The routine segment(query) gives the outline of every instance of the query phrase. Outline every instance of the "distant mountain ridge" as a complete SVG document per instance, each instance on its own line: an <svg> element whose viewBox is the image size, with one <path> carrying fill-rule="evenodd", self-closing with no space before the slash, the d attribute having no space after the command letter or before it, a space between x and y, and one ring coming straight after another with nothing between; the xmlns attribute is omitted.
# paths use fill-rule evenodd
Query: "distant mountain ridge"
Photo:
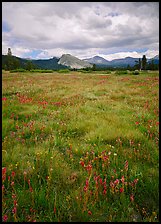
<svg viewBox="0 0 161 224"><path fill-rule="evenodd" d="M117 68L121 67L134 66L139 59L140 58L127 57L120 59L115 59L111 61L109 61L104 58L99 56L95 56L91 58L82 59L82 60L76 57L69 54L63 54L60 58L56 57L55 57L48 59L26 59L14 56L12 56L19 60L20 64L20 66L25 68L26 65L28 61L31 61L36 68L43 69L51 69L56 70L69 68L73 69L73 68L77 69L88 68L92 68L94 63L97 67L115 67ZM153 64L159 64L159 55L157 55L151 59L147 59L147 63L151 63L153 59ZM2 68L4 63L5 64L7 57L7 55L2 55Z"/></svg>
<svg viewBox="0 0 161 224"><path fill-rule="evenodd" d="M114 59L110 61L107 60L102 57L98 56L95 56L91 58L83 59L83 60L93 64L95 64L99 66L112 67L125 67L129 65L130 66L134 66L139 59L140 58L127 57L119 59ZM154 64L159 64L159 55L156 55L156 56L150 59L147 59L147 61L148 63L152 61L153 59Z"/></svg>

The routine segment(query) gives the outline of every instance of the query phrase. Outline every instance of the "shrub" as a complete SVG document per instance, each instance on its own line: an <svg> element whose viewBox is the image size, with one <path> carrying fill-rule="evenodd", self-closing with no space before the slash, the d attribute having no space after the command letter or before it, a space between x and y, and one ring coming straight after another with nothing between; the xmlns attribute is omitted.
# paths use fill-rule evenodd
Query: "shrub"
<svg viewBox="0 0 161 224"><path fill-rule="evenodd" d="M26 70L22 68L18 68L20 69L14 69L10 71L11 73L18 72L26 72Z"/></svg>
<svg viewBox="0 0 161 224"><path fill-rule="evenodd" d="M124 75L129 73L126 71L116 71L116 75Z"/></svg>
<svg viewBox="0 0 161 224"><path fill-rule="evenodd" d="M139 75L139 71L137 70L136 69L133 73L133 75Z"/></svg>
<svg viewBox="0 0 161 224"><path fill-rule="evenodd" d="M69 73L71 71L68 69L61 69L57 71L60 73Z"/></svg>

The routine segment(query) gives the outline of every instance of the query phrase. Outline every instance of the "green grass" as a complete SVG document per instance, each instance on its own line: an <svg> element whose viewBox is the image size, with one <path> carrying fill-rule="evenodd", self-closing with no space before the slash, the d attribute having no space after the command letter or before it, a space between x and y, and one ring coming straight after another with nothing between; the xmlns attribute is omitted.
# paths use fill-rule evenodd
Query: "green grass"
<svg viewBox="0 0 161 224"><path fill-rule="evenodd" d="M23 222L37 221L48 222L86 222L90 221L97 222L134 222L159 222L159 97L159 72L141 72L136 76L131 72L127 74L123 72L112 72L107 74L107 71L94 72L64 71L49 73L30 72L10 73L2 70L2 187L2 220L12 222L16 221Z"/></svg>

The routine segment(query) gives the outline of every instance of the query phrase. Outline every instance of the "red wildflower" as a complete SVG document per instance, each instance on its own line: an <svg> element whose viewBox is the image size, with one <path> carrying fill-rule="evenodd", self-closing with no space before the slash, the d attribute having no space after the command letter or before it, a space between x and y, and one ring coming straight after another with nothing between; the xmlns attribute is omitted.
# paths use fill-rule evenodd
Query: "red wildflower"
<svg viewBox="0 0 161 224"><path fill-rule="evenodd" d="M124 179L125 181L124 176L122 176L121 181L123 183L124 183Z"/></svg>
<svg viewBox="0 0 161 224"><path fill-rule="evenodd" d="M130 196L130 199L133 203L134 199L134 195L132 193Z"/></svg>
<svg viewBox="0 0 161 224"><path fill-rule="evenodd" d="M120 188L120 193L124 192L124 188Z"/></svg>
<svg viewBox="0 0 161 224"><path fill-rule="evenodd" d="M8 216L6 215L3 216L3 220L5 223L8 219Z"/></svg>
<svg viewBox="0 0 161 224"><path fill-rule="evenodd" d="M15 206L12 210L12 214L13 212L15 214L17 210L17 208Z"/></svg>
<svg viewBox="0 0 161 224"><path fill-rule="evenodd" d="M3 167L2 170L2 179L4 182L6 178L6 174L7 170L6 167Z"/></svg>
<svg viewBox="0 0 161 224"><path fill-rule="evenodd" d="M55 215L56 213L56 207L54 205L54 210L53 208Z"/></svg>
<svg viewBox="0 0 161 224"><path fill-rule="evenodd" d="M2 170L2 175L5 175L7 170L6 167L3 167Z"/></svg>
<svg viewBox="0 0 161 224"><path fill-rule="evenodd" d="M125 166L124 167L127 172L128 168L128 161L126 159L125 164Z"/></svg>
<svg viewBox="0 0 161 224"><path fill-rule="evenodd" d="M89 185L89 182L87 178L86 180L86 187L90 186Z"/></svg>
<svg viewBox="0 0 161 224"><path fill-rule="evenodd" d="M88 214L88 215L92 215L92 213L89 209Z"/></svg>
<svg viewBox="0 0 161 224"><path fill-rule="evenodd" d="M116 186L114 184L111 180L110 182L110 187L113 188Z"/></svg>
<svg viewBox="0 0 161 224"><path fill-rule="evenodd" d="M136 185L138 181L138 180L139 179L134 179L133 183L134 182Z"/></svg>
<svg viewBox="0 0 161 224"><path fill-rule="evenodd" d="M12 178L14 178L15 174L15 172L13 170L11 174Z"/></svg>
<svg viewBox="0 0 161 224"><path fill-rule="evenodd" d="M17 206L17 202L18 201L14 200L14 206Z"/></svg>
<svg viewBox="0 0 161 224"><path fill-rule="evenodd" d="M12 181L11 184L12 187L14 185L14 181Z"/></svg>
<svg viewBox="0 0 161 224"><path fill-rule="evenodd" d="M102 178L100 178L99 182L100 180L100 184L104 183L102 182Z"/></svg>
<svg viewBox="0 0 161 224"><path fill-rule="evenodd" d="M12 198L15 199L16 197L15 193L14 195L13 193Z"/></svg>
<svg viewBox="0 0 161 224"><path fill-rule="evenodd" d="M107 192L105 188L103 191L103 194L106 194Z"/></svg>
<svg viewBox="0 0 161 224"><path fill-rule="evenodd" d="M117 178L114 182L115 185L119 184L119 180Z"/></svg>
<svg viewBox="0 0 161 224"><path fill-rule="evenodd" d="M6 101L7 99L8 98L4 97L3 96L2 101Z"/></svg>
<svg viewBox="0 0 161 224"><path fill-rule="evenodd" d="M30 192L33 192L33 190L31 186L30 188Z"/></svg>
<svg viewBox="0 0 161 224"><path fill-rule="evenodd" d="M91 171L92 169L92 165L90 163L86 168L86 170Z"/></svg>
<svg viewBox="0 0 161 224"><path fill-rule="evenodd" d="M138 123L140 122L135 122L136 125L140 124Z"/></svg>
<svg viewBox="0 0 161 224"><path fill-rule="evenodd" d="M84 161L80 161L81 166L84 167L85 164Z"/></svg>
<svg viewBox="0 0 161 224"><path fill-rule="evenodd" d="M84 192L86 192L88 188L87 186L84 186Z"/></svg>

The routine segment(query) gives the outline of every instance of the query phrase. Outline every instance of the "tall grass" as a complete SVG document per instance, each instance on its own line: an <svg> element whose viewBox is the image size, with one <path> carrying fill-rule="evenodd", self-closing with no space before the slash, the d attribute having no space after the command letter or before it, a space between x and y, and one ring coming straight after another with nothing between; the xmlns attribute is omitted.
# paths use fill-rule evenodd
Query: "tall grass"
<svg viewBox="0 0 161 224"><path fill-rule="evenodd" d="M41 221L46 222L68 222L72 221L81 222L96 221L109 222L159 222L159 149L159 77L157 72L149 73L144 72L137 76L125 73L122 77L117 74L93 73L91 75L73 71L66 74L55 72L51 74L29 73L13 73L3 72L2 77L2 221L35 222Z"/></svg>

